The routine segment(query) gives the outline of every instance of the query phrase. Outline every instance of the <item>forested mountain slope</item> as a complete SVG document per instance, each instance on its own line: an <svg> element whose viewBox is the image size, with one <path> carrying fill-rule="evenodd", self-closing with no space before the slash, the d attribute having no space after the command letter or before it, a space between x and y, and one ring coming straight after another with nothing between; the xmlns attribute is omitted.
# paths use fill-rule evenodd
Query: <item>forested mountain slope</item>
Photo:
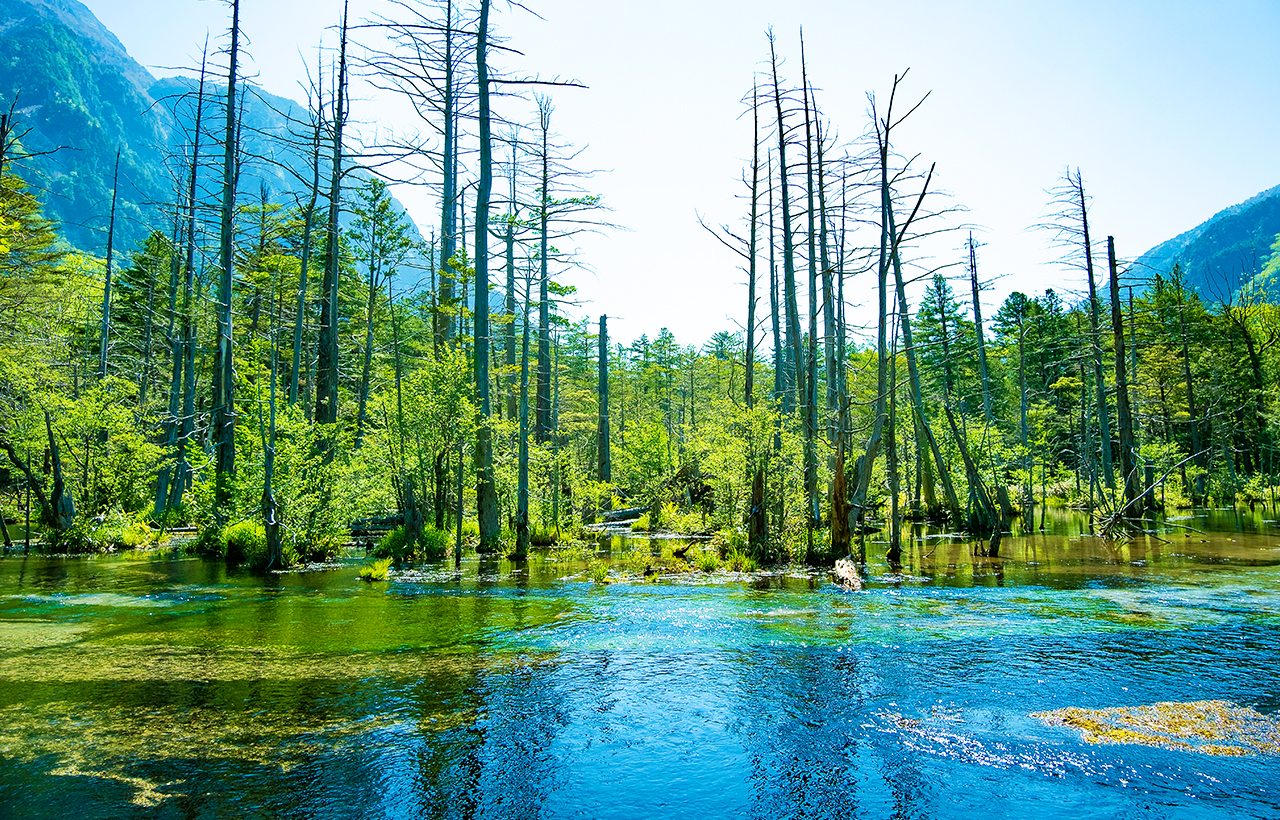
<svg viewBox="0 0 1280 820"><path fill-rule="evenodd" d="M185 78L156 79L130 56L120 42L77 0L0 0L0 103L5 109L16 100L13 131L26 151L39 155L18 162L20 171L44 196L47 214L57 221L66 240L81 250L101 254L105 248L115 151L121 151L117 248L129 251L156 226L164 225L166 204L174 200L175 181L194 111L194 80ZM267 137L285 135L299 105L253 88L245 97L244 167L240 182L241 200L256 200L264 183L273 199L300 186L285 169L268 161L266 156L298 168L305 161L288 157ZM216 68L211 71L211 101L206 111L206 123L220 120L219 86L225 88ZM206 132L204 156L220 158L221 150L208 150L213 138Z"/></svg>
<svg viewBox="0 0 1280 820"><path fill-rule="evenodd" d="M1167 275L1175 263L1181 265L1189 283L1205 296L1225 296L1251 280L1264 266L1280 233L1280 185L1259 193L1246 201L1223 210L1198 226L1149 250L1138 259L1138 267L1152 273Z"/></svg>

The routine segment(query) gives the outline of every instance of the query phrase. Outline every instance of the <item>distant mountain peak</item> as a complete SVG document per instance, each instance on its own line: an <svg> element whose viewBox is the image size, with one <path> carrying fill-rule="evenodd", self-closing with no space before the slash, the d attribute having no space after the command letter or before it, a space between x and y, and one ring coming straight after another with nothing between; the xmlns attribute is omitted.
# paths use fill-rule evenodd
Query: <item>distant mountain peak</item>
<svg viewBox="0 0 1280 820"><path fill-rule="evenodd" d="M1199 291L1208 294L1229 294L1251 279L1266 263L1280 230L1280 184L1220 211L1201 224L1147 251L1137 260L1137 267L1151 275L1167 275L1175 264L1179 264L1186 275L1187 281Z"/></svg>

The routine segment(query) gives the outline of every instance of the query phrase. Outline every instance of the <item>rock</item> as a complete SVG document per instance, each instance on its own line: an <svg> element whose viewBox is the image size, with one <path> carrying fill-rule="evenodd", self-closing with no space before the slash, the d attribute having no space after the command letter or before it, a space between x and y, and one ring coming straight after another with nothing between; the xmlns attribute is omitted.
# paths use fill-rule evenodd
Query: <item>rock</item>
<svg viewBox="0 0 1280 820"><path fill-rule="evenodd" d="M837 583L847 591L862 591L862 581L855 562L849 557L837 559L834 572Z"/></svg>

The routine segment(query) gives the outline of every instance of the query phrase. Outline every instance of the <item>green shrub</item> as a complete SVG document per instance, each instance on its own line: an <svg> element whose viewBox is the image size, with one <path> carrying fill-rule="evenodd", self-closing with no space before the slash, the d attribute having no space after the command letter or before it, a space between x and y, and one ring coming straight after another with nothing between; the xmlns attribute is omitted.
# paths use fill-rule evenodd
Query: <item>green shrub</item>
<svg viewBox="0 0 1280 820"><path fill-rule="evenodd" d="M191 553L204 557L213 558L223 558L226 553L226 541L224 531L212 524L201 532L188 548Z"/></svg>
<svg viewBox="0 0 1280 820"><path fill-rule="evenodd" d="M448 550L450 543L448 533L430 526L425 526L418 548L419 555L428 560L437 560L444 557Z"/></svg>
<svg viewBox="0 0 1280 820"><path fill-rule="evenodd" d="M231 525L225 529L225 556L230 563L244 562L253 567L266 567L268 559L265 528L261 522L251 519L247 519Z"/></svg>
<svg viewBox="0 0 1280 820"><path fill-rule="evenodd" d="M555 528L541 525L533 525L530 529L530 545L537 547L550 547L558 543L558 534Z"/></svg>
<svg viewBox="0 0 1280 820"><path fill-rule="evenodd" d="M637 531L648 531L650 528L650 517L648 513L645 513L631 523L630 530Z"/></svg>
<svg viewBox="0 0 1280 820"><path fill-rule="evenodd" d="M398 526L383 535L378 541L373 550L373 555L377 558L382 559L403 560L406 556L407 536L403 526Z"/></svg>
<svg viewBox="0 0 1280 820"><path fill-rule="evenodd" d="M48 531L45 535L46 552L63 553L73 555L90 553L99 551L90 538L90 530L87 524L81 520L77 520L69 529L62 531Z"/></svg>
<svg viewBox="0 0 1280 820"><path fill-rule="evenodd" d="M704 552L697 558L697 565L700 570L707 573L713 572L720 568L721 564L719 557L713 552Z"/></svg>
<svg viewBox="0 0 1280 820"><path fill-rule="evenodd" d="M366 582L383 581L387 580L392 560L390 557L376 560L370 564L360 568L358 577Z"/></svg>
<svg viewBox="0 0 1280 820"><path fill-rule="evenodd" d="M590 572L592 580L598 584L609 584L609 569L607 565L601 562L596 562L591 568Z"/></svg>
<svg viewBox="0 0 1280 820"><path fill-rule="evenodd" d="M384 535L374 548L373 555L378 558L386 558L394 561L437 560L445 555L450 541L448 533L438 530L429 525L424 527L421 538L416 545L409 544L403 526L397 527Z"/></svg>
<svg viewBox="0 0 1280 820"><path fill-rule="evenodd" d="M757 568L757 563L751 556L735 549L726 555L725 560L725 565L735 572L754 572Z"/></svg>

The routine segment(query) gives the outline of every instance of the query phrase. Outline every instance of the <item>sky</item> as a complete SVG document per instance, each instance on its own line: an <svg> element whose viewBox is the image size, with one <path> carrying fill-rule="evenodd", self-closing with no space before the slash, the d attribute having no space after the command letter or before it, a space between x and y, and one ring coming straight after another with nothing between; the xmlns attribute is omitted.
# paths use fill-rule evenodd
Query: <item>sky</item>
<svg viewBox="0 0 1280 820"><path fill-rule="evenodd" d="M1072 295L1085 288L1077 271L1062 266L1041 224L1051 211L1048 193L1068 167L1079 167L1091 199L1091 229L1097 237L1114 236L1119 256L1132 258L1280 181L1280 90L1280 3L1270 0L1206 2L1115 0L901 0L892 4L853 0L610 0L527 0L530 12L498 2L493 20L516 53L494 58L501 67L520 74L579 79L587 88L554 90L553 131L582 150L576 165L600 171L584 184L612 209L605 218L621 227L576 240L582 265L558 276L579 289L571 317L609 315L611 336L625 343L668 327L682 343L700 345L715 332L741 330L746 317L746 287L739 260L698 225L698 214L711 224L744 222L741 177L750 160L751 123L742 99L767 68L769 28L776 36L784 81L799 82L799 34L803 26L810 82L829 127L846 143L862 138L869 126L868 92L883 105L895 76L908 70L900 100L928 99L895 134L895 148L923 170L936 163L935 185L948 196L938 206L963 209L945 218L956 230L915 251L922 270L958 262L969 227L976 235L986 317L1014 290L1035 294L1050 286ZM242 30L249 40L247 70L266 91L295 99L318 42L334 46L342 0L242 0ZM161 77L195 61L206 31L224 35L230 14L219 0L83 0L139 62ZM426 128L367 87L357 92L352 114L363 130ZM426 234L438 206L426 191L398 188L397 194ZM862 274L846 284L854 315L871 321L865 306L875 304L873 274ZM386 0L352 0L353 19L394 12ZM520 103L498 101L515 117Z"/></svg>

